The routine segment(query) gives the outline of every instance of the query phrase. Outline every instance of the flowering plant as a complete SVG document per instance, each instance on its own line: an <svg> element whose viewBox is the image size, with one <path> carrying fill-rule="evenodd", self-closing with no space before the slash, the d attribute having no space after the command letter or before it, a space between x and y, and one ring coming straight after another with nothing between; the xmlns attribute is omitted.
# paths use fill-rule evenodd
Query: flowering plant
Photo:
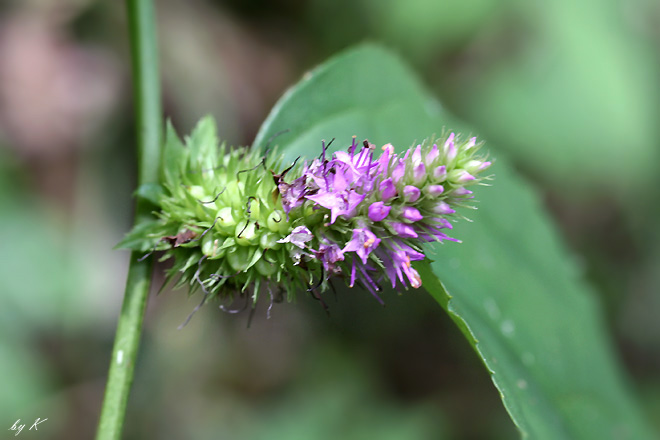
<svg viewBox="0 0 660 440"><path fill-rule="evenodd" d="M457 241L445 233L452 228L452 220L461 217L455 211L473 198L468 187L482 181L481 174L492 164L480 155L476 138L463 139L453 133L433 141L425 141L398 155L391 144L384 145L378 157L376 146L365 141L360 145L355 137L347 150L329 154L324 142L319 157L304 163L297 162L280 171L282 161L272 151L262 155L253 149L219 147L213 120L205 117L183 145L170 125L167 135L161 186L144 188L139 193L150 198L158 207L156 220L140 224L118 246L143 251L164 251L163 259L174 259L168 278L180 275L177 285L189 284L191 292L200 287L206 296L230 296L248 292L255 303L263 290L269 293L272 305L276 289L291 298L296 290L308 290L318 299L333 277L344 277L351 288L358 282L378 299L383 283L418 288L423 282L411 262L425 259L422 243L434 241Z"/></svg>

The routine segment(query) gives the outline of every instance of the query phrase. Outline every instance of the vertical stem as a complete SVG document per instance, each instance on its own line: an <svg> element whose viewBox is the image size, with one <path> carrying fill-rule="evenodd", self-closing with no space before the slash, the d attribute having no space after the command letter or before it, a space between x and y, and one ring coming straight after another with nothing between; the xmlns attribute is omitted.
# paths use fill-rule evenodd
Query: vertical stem
<svg viewBox="0 0 660 440"><path fill-rule="evenodd" d="M154 12L152 0L126 0L130 38L137 135L138 185L157 183L159 175L160 153L162 127L157 45ZM124 299L118 322L103 404L96 439L101 440L120 439L129 393L133 379L134 369L141 335L144 313L150 288L152 263L151 257L139 262L140 253L132 252L126 285ZM137 199L135 223L148 219L152 208L145 200Z"/></svg>

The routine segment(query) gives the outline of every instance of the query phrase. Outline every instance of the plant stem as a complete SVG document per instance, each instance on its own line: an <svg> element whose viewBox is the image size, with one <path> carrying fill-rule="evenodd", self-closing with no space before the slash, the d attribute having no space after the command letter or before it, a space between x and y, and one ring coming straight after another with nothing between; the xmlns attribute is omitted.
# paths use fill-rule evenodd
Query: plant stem
<svg viewBox="0 0 660 440"><path fill-rule="evenodd" d="M162 125L157 45L154 12L152 0L126 0L127 8L133 73L137 138L138 184L157 183L159 179L159 171ZM133 252L131 256L126 285L124 299L118 322L103 404L96 439L100 440L119 439L121 435L129 393L133 379L134 370L142 329L142 325L151 283L152 258L139 261L140 253ZM138 199L136 205L135 224L151 217L152 206L146 200Z"/></svg>

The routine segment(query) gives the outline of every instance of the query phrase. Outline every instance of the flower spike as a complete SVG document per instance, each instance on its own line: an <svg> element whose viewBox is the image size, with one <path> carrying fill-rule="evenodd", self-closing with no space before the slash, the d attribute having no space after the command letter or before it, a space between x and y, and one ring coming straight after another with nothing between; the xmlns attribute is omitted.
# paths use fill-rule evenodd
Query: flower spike
<svg viewBox="0 0 660 440"><path fill-rule="evenodd" d="M273 301L272 287L278 287L287 292L290 300L294 291L309 291L318 299L333 277L343 277L351 287L358 282L380 300L381 282L415 288L421 287L422 281L412 262L424 260L423 243L434 241L458 241L446 235L457 209L473 197L468 187L480 182L491 163L478 155L479 145L474 137L466 140L453 133L444 138L421 143L399 155L390 143L379 149L366 141L360 146L355 137L348 149L330 155L325 144L320 155L309 162L295 164L277 173L281 162L270 149L266 157L246 148L228 148L218 145L213 122L207 118L200 123L184 146L172 128L168 130L162 185L158 192L158 219L136 228L118 246L145 251L164 251L163 259L173 259L174 263L168 274L169 279L179 275L178 285L189 284L192 292L199 287L208 298L250 293L254 304L264 287Z"/></svg>

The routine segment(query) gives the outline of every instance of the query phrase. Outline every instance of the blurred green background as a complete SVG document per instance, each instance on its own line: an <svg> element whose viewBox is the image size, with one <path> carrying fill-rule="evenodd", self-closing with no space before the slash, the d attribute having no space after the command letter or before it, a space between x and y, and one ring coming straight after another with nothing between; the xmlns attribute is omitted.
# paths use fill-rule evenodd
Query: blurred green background
<svg viewBox="0 0 660 440"><path fill-rule="evenodd" d="M532 3L519 0L459 0L259 1L157 1L165 111L181 133L188 132L197 119L210 112L218 121L220 136L235 144L250 144L273 103L309 69L340 49L365 40L383 42L411 63L449 111L468 122L480 136L508 151L516 166L539 191L589 281L597 288L615 346L651 421L660 429L660 180L658 56L660 45L660 3L647 0L590 0ZM128 253L110 250L130 227L135 181L132 101L125 17L123 2L29 0L0 4L0 292L6 304L0 309L0 429L7 429L19 418L29 426L36 417L49 419L38 427L46 439L89 439L95 430L126 273ZM176 330L198 301L168 289L150 300L124 438L267 439L511 439L517 435L487 374L455 326L429 296L417 291L386 297L385 309L363 291L349 291L330 301L331 319L313 299L300 296L296 304L277 304L269 321L259 308L247 330L248 314L228 315L213 307L203 308L183 331Z"/></svg>

